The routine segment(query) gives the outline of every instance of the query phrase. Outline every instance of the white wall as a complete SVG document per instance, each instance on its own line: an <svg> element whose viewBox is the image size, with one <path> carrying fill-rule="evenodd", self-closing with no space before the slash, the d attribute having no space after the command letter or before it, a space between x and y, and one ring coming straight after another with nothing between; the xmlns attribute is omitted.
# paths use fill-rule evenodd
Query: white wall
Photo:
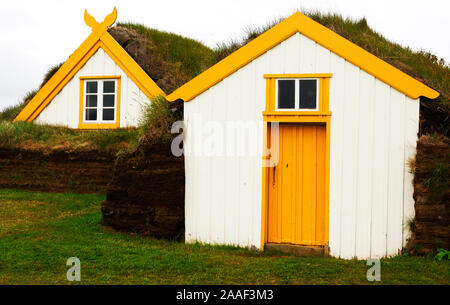
<svg viewBox="0 0 450 305"><path fill-rule="evenodd" d="M414 157L418 130L419 102L411 99L302 35L297 33L184 105L186 133L185 146L186 156L186 242L197 240L208 243L229 244L260 248L261 228L261 205L262 183L261 163L262 133L257 133L258 154L247 156L212 156L198 155L194 150L202 146L199 135L203 131L194 129L200 118L204 121L210 120L223 124L227 121L254 121L262 125L262 113L265 107L265 73L333 73L330 83L331 136L330 159L330 202L329 243L331 255L344 258L359 258L378 257L397 254L409 236L406 221L414 215L412 178L407 165L408 159ZM225 139L221 145L230 146Z"/></svg>
<svg viewBox="0 0 450 305"><path fill-rule="evenodd" d="M78 128L79 116L80 90L80 76L100 76L121 75L120 127L137 126L142 111L142 107L150 102L148 98L126 74L109 56L103 49L100 48L86 63L54 98L33 122L37 123L66 126L72 128Z"/></svg>

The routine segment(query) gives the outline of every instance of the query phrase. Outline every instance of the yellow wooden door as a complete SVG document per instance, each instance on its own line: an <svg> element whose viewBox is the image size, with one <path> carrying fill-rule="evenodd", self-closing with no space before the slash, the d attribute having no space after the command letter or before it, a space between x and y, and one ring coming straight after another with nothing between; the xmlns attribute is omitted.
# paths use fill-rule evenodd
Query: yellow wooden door
<svg viewBox="0 0 450 305"><path fill-rule="evenodd" d="M278 162L275 167L269 168L268 182L269 194L267 221L267 241L274 243L284 243L306 245L326 245L328 241L328 225L325 188L326 174L326 126L317 124L280 123L278 137L272 137L271 150L274 156L278 155ZM278 153L275 152L278 146Z"/></svg>

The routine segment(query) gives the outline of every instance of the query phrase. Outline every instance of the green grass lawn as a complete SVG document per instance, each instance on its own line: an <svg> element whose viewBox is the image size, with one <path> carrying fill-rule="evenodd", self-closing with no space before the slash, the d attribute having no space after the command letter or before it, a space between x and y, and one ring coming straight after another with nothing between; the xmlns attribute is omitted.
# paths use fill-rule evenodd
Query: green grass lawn
<svg viewBox="0 0 450 305"><path fill-rule="evenodd" d="M61 194L19 191L15 190L0 190L0 284L66 284L67 258L75 256L81 260L81 284L373 284L366 280L367 267L365 261L335 259L331 258L302 258L274 252L260 252L231 247L219 247L194 244L185 244L116 232L101 225L101 216L99 204L104 198L104 194L77 194L71 193ZM401 256L395 258L381 260L381 284L450 284L450 263L446 261L439 262L431 258Z"/></svg>

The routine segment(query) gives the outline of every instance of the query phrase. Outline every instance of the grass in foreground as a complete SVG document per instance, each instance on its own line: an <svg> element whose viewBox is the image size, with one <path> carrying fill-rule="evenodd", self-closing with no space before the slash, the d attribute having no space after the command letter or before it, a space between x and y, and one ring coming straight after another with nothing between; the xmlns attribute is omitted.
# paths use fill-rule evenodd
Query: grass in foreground
<svg viewBox="0 0 450 305"><path fill-rule="evenodd" d="M6 190L0 190L0 284L66 284L67 258L75 256L81 259L81 284L372 284L366 280L367 267L364 261L335 259L331 258L302 258L274 252L259 252L233 247L222 247L179 243L116 232L101 225L101 214L99 210L99 203L105 196L101 194L60 194ZM423 258L402 256L390 259L383 259L381 265L381 284L450 284L450 263L446 261L439 262L429 258Z"/></svg>

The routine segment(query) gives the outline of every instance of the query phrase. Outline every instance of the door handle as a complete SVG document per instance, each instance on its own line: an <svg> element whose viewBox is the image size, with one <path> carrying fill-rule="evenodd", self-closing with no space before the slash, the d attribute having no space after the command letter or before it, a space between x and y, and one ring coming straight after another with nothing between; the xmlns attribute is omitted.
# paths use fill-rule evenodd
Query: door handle
<svg viewBox="0 0 450 305"><path fill-rule="evenodd" d="M276 163L273 163L273 185L275 185L275 181L276 167Z"/></svg>

